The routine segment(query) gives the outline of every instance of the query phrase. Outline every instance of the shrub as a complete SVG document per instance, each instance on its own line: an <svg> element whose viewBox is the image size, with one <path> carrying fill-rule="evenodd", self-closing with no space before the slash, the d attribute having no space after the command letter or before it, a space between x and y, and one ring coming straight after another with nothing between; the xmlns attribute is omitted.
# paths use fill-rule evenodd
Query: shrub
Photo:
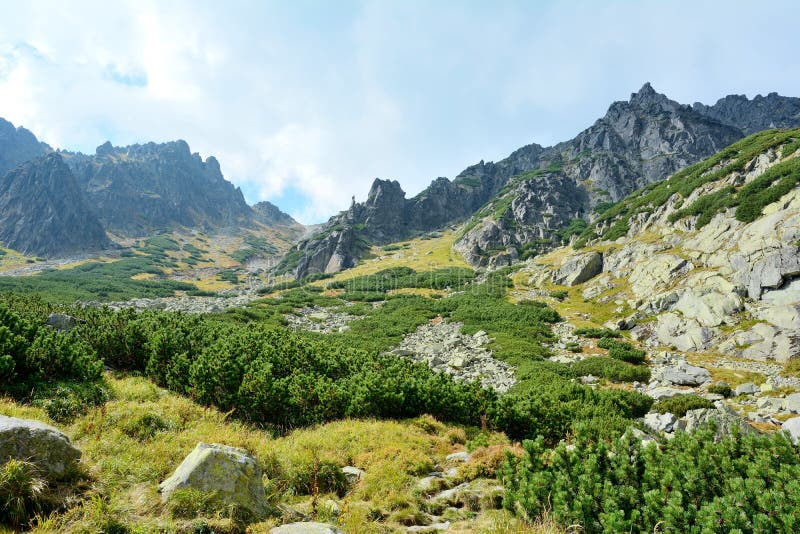
<svg viewBox="0 0 800 534"><path fill-rule="evenodd" d="M168 431L174 428L174 424L160 415L153 413L146 413L131 420L122 425L122 432L132 438L141 441L146 441L155 437L158 433Z"/></svg>
<svg viewBox="0 0 800 534"><path fill-rule="evenodd" d="M726 398L732 396L733 392L732 388L726 383L722 382L711 385L707 388L709 393L721 395Z"/></svg>
<svg viewBox="0 0 800 534"><path fill-rule="evenodd" d="M598 339L599 338L621 338L621 333L617 331L606 329L584 327L575 329L573 333L576 335L585 337Z"/></svg>
<svg viewBox="0 0 800 534"><path fill-rule="evenodd" d="M572 368L581 376L591 375L605 378L613 381L628 382L638 381L641 382L647 382L650 378L650 371L647 367L635 365L614 359L605 357L590 357L572 364Z"/></svg>
<svg viewBox="0 0 800 534"><path fill-rule="evenodd" d="M657 447L641 445L639 440L629 435L614 439L611 443L580 438L571 447L561 444L552 451L546 450L543 439L524 442L525 454L522 460L507 462L501 476L507 491L503 503L507 509L523 513L532 518L548 515L563 527L579 524L582 531L590 534L604 532L795 532L798 525L797 511L800 501L797 481L800 476L800 450L784 435L733 435L715 444L713 429L681 434Z"/></svg>
<svg viewBox="0 0 800 534"><path fill-rule="evenodd" d="M677 417L683 417L688 410L714 408L713 402L707 399L693 395L678 395L670 398L660 400L653 405L652 409L660 413L671 413Z"/></svg>
<svg viewBox="0 0 800 534"><path fill-rule="evenodd" d="M345 494L348 488L347 480L340 467L335 463L328 460L320 460L316 459L295 467L290 478L290 484L296 493L303 495L312 495L333 493L341 497Z"/></svg>
<svg viewBox="0 0 800 534"><path fill-rule="evenodd" d="M598 340L597 347L608 349L608 354L611 358L633 364L639 364L643 363L646 355L645 351L636 349L629 343L616 340L612 338L605 337Z"/></svg>
<svg viewBox="0 0 800 534"><path fill-rule="evenodd" d="M550 291L549 295L550 297L558 300L561 301L565 300L568 296L569 295L568 291L564 290L553 290L555 291Z"/></svg>
<svg viewBox="0 0 800 534"><path fill-rule="evenodd" d="M573 341L571 342L566 343L565 348L569 351L574 353L578 353L582 352L582 349L579 343Z"/></svg>

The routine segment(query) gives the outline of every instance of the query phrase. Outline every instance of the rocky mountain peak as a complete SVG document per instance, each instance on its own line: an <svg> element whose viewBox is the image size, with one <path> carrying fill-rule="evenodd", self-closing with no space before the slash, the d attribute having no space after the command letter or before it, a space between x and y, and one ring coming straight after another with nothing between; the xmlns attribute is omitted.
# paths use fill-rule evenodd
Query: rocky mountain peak
<svg viewBox="0 0 800 534"><path fill-rule="evenodd" d="M86 202L74 176L59 154L49 153L19 166L5 175L0 182L0 241L5 246L30 255L55 256L96 251L109 246L109 242L99 221Z"/></svg>
<svg viewBox="0 0 800 534"><path fill-rule="evenodd" d="M22 163L35 158L52 151L52 148L48 145L39 141L33 133L22 127L15 127L12 123L0 118L0 175Z"/></svg>
<svg viewBox="0 0 800 534"><path fill-rule="evenodd" d="M384 205L401 200L405 198L405 194L399 182L395 180L383 180L377 177L373 182L367 197L366 206L369 207L379 208Z"/></svg>

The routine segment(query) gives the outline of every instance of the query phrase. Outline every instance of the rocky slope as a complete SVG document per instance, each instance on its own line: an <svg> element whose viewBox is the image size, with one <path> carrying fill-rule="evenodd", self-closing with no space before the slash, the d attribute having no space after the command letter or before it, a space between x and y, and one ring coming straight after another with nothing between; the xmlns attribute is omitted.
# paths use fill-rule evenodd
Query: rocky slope
<svg viewBox="0 0 800 534"><path fill-rule="evenodd" d="M0 118L0 175L4 174L22 163L36 158L52 151L48 145L39 141L31 132L22 127L15 127L12 123Z"/></svg>
<svg viewBox="0 0 800 534"><path fill-rule="evenodd" d="M0 179L0 241L6 246L29 255L58 256L96 251L106 248L111 244L95 214L86 201L72 173L59 154L51 153L20 165Z"/></svg>
<svg viewBox="0 0 800 534"><path fill-rule="evenodd" d="M629 101L613 103L605 116L572 140L547 148L534 144L523 147L497 163L483 161L466 169L453 180L438 177L425 191L408 200L397 182L376 180L365 203L353 203L350 209L332 218L321 232L299 244L293 254L288 255L281 268L302 277L315 272L331 272L350 267L366 250L365 243L383 244L440 228L475 215L457 246L469 262L476 265L511 263L532 248L551 247L561 239L555 233L576 219L587 220L597 206L620 199L638 187L660 180L686 166L709 156L763 124L798 125L800 120L793 111L797 100L774 95L728 104L726 99L711 107L681 105L656 92L646 83Z"/></svg>
<svg viewBox="0 0 800 534"><path fill-rule="evenodd" d="M122 236L144 236L157 230L179 226L204 228L210 230L215 228L251 225L255 220L255 214L245 202L241 192L223 177L217 159L210 157L203 161L198 154L192 154L187 143L182 140L162 144L150 143L125 147L114 147L108 142L98 148L94 156L65 153L65 158L75 174L89 201L96 209L101 220L109 231Z"/></svg>
<svg viewBox="0 0 800 534"><path fill-rule="evenodd" d="M800 128L783 132L764 132L735 145L735 149L659 184L665 195L653 195L658 188L637 192L621 204L635 207L632 211L619 209L614 221L625 220L628 231L612 240L597 238L582 248L563 247L530 263L520 272L530 286L540 288L575 287L593 315L606 308L611 318L607 326L631 331L631 336L649 348L704 355L710 367L718 366L758 372L780 382L781 364L800 356L800 157ZM602 220L587 232L600 237L612 221ZM681 190L679 184L694 184Z"/></svg>

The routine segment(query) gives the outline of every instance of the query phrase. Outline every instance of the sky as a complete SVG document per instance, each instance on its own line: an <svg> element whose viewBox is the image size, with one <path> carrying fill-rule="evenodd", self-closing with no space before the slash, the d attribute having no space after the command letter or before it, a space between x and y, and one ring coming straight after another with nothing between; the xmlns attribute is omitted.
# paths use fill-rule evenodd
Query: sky
<svg viewBox="0 0 800 534"><path fill-rule="evenodd" d="M186 140L194 152L218 158L226 178L241 188L249 204L268 199L304 223L318 223L350 205L351 195L363 201L374 178L397 179L411 197L438 176L452 177L479 160L496 161L532 141L546 146L571 138L603 115L612 101L626 100L648 80L655 89L682 103L712 103L727 94L800 96L800 69L796 59L799 42L800 1L786 1L510 0L405 0L165 1L0 1L0 117L27 128L53 147L90 153L107 140L118 146L150 141Z"/></svg>

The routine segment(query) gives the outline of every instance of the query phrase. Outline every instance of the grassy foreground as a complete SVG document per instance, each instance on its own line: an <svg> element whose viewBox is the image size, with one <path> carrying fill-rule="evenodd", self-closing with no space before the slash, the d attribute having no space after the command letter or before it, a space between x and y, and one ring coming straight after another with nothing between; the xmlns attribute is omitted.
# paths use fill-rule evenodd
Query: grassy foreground
<svg viewBox="0 0 800 534"><path fill-rule="evenodd" d="M74 485L65 509L40 518L32 532L239 532L245 529L227 516L226 510L195 503L161 503L157 487L200 441L225 444L245 448L255 455L264 470L268 497L284 516L247 526L247 532L265 532L288 517L290 508L315 517L312 505L313 497L304 485L314 465L355 465L364 470L366 476L340 499L334 491L317 495L317 519L334 522L347 533L402 532L410 519L421 513L424 498L414 490L415 482L445 460L445 455L468 447L474 450L511 446L504 435L440 423L429 416L404 421L344 420L293 432L278 438L232 419L218 410L202 407L185 398L162 390L144 378L105 375L112 399L62 428L82 451L83 479ZM453 523L453 532L496 532L547 533L559 531L545 524L531 526L501 510L490 510ZM35 419L54 424L43 410L0 398L0 414ZM487 473L480 463L462 467L464 480ZM328 507L334 500L342 512L337 518Z"/></svg>

